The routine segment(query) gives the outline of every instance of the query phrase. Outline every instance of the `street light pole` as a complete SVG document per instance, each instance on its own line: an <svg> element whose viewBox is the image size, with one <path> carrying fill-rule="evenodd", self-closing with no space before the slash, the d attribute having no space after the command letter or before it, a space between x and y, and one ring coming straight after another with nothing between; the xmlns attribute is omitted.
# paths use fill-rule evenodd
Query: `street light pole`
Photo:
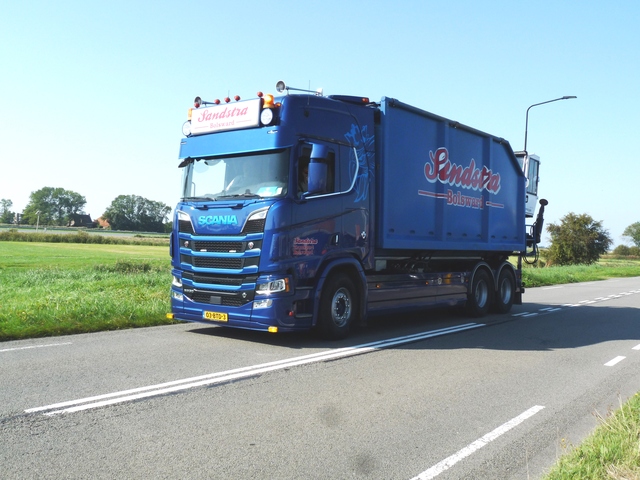
<svg viewBox="0 0 640 480"><path fill-rule="evenodd" d="M528 107L526 113L525 135L524 144L524 151L526 155L527 153L527 140L528 124L528 120L529 110L533 107L549 103L555 102L561 100L574 99L578 98L575 96L565 96L551 100L534 104Z"/></svg>

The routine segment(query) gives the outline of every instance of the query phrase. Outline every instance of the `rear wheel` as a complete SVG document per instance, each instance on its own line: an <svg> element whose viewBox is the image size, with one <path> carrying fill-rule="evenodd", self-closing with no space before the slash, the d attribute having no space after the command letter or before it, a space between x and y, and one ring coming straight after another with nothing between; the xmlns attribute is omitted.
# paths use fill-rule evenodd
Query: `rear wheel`
<svg viewBox="0 0 640 480"><path fill-rule="evenodd" d="M496 296L493 309L498 313L504 314L510 311L514 302L516 285L515 281L515 277L512 271L508 268L504 268L501 272L498 279Z"/></svg>
<svg viewBox="0 0 640 480"><path fill-rule="evenodd" d="M482 269L475 273L472 281L471 290L468 294L466 308L468 313L474 317L481 317L486 315L493 301L493 285L492 278L486 270Z"/></svg>
<svg viewBox="0 0 640 480"><path fill-rule="evenodd" d="M323 338L330 339L341 339L347 336L353 323L358 313L358 303L356 297L356 291L352 281L346 274L338 274L330 278L324 288L321 298L319 311L318 328L319 332Z"/></svg>

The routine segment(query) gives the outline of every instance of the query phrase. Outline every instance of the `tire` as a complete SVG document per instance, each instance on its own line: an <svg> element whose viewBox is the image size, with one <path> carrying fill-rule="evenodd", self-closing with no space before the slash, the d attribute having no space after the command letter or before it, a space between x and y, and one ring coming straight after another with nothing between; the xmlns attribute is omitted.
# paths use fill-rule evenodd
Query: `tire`
<svg viewBox="0 0 640 480"><path fill-rule="evenodd" d="M352 324L354 324L359 310L355 287L351 279L346 274L340 274L330 277L323 289L320 302L319 310L318 329L321 336L326 339L336 340L346 338L348 335Z"/></svg>
<svg viewBox="0 0 640 480"><path fill-rule="evenodd" d="M475 274L472 281L471 290L468 295L467 299L466 308L468 314L476 318L481 317L487 314L493 302L493 291L494 293L492 278L486 270L480 269Z"/></svg>
<svg viewBox="0 0 640 480"><path fill-rule="evenodd" d="M505 267L501 272L498 279L495 301L494 300L493 310L498 313L504 314L510 311L514 302L516 289L516 283L514 275L511 269Z"/></svg>

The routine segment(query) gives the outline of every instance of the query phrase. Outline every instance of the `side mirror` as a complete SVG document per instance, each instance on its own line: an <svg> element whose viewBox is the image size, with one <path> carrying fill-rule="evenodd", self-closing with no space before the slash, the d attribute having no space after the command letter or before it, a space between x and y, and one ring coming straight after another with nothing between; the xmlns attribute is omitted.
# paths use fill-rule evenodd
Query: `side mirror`
<svg viewBox="0 0 640 480"><path fill-rule="evenodd" d="M312 144L312 150L310 156L310 160L308 174L308 190L309 194L316 194L326 192L328 166L327 168L326 160L329 154L329 149L327 146L319 144Z"/></svg>
<svg viewBox="0 0 640 480"><path fill-rule="evenodd" d="M314 194L326 192L327 178L327 167L326 163L320 162L314 159L313 158L309 164L308 175L308 190L309 194Z"/></svg>

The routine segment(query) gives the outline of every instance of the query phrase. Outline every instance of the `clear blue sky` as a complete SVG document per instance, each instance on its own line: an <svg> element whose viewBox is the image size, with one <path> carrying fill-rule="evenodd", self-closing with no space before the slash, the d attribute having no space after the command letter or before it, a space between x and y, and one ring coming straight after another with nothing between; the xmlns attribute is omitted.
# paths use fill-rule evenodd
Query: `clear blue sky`
<svg viewBox="0 0 640 480"><path fill-rule="evenodd" d="M187 111L197 94L208 100L238 94L244 99L253 98L258 90L274 93L277 80L302 88L323 88L326 94L362 95L377 100L386 95L509 140L515 151L523 148L526 107L569 94L579 97L532 108L529 115L528 151L541 156L541 195L549 200L546 222L557 223L567 212L586 213L603 222L617 246L625 227L640 220L639 162L636 156L640 106L640 1L484 1L380 0L304 2L298 1L120 1L99 2L71 0L47 1L6 1L0 16L0 198L13 200L13 211L23 211L31 193L47 186L72 190L86 197L86 213L97 219L118 195L137 195L174 206L179 196L178 148Z"/></svg>

